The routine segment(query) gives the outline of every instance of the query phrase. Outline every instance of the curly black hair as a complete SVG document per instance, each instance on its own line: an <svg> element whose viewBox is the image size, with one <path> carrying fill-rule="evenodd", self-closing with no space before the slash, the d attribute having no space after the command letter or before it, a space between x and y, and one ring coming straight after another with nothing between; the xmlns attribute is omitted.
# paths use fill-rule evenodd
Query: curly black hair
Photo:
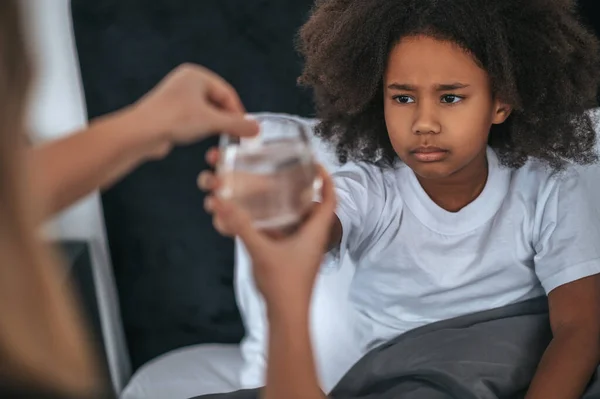
<svg viewBox="0 0 600 399"><path fill-rule="evenodd" d="M488 142L498 153L503 164L515 168L522 166L529 157L539 158L553 168L560 169L568 162L587 164L596 162L594 122L587 110L596 106L596 96L600 75L600 50L595 36L583 27L570 0L318 0L307 23L302 28L298 37L298 49L305 59L305 68L299 82L314 89L317 114L321 121L317 129L319 136L335 144L340 162L351 160L372 162L378 158L391 163L397 159L386 130L383 107L383 77L390 50L405 36L424 35L455 43L472 55L478 64L488 72L494 94L513 107L513 112L504 124L492 126Z"/></svg>

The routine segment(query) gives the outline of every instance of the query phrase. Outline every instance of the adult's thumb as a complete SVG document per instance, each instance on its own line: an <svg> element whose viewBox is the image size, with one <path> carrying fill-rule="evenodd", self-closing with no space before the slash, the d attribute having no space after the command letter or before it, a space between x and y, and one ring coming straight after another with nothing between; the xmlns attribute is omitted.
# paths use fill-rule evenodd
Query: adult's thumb
<svg viewBox="0 0 600 399"><path fill-rule="evenodd" d="M254 120L246 118L242 115L225 111L215 111L212 116L215 127L214 131L219 131L233 136L242 137L251 137L256 135L259 131L259 124Z"/></svg>

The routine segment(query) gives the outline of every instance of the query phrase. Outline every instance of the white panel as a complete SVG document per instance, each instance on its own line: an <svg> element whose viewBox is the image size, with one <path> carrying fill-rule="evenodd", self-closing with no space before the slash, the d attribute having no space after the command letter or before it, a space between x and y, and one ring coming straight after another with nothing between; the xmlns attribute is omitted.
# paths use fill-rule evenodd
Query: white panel
<svg viewBox="0 0 600 399"><path fill-rule="evenodd" d="M54 139L86 126L87 117L76 51L73 34L69 0L19 0L23 7L26 29L36 72L36 79L34 83L28 123L35 142L41 142ZM108 255L102 211L98 193L94 193L66 211L47 226L47 230L53 237L83 239L90 241L96 280L98 285L97 292L107 353L115 388L120 391L130 376L130 365L123 332L113 274Z"/></svg>

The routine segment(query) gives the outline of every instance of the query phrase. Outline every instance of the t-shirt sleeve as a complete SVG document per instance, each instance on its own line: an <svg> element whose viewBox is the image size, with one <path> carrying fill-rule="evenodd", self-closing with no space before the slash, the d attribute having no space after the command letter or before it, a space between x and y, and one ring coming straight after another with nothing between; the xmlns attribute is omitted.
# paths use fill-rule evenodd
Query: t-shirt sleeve
<svg viewBox="0 0 600 399"><path fill-rule="evenodd" d="M534 244L536 252L534 259L535 271L547 293L562 285L596 274L600 274L600 217L599 204L593 204L589 193L579 176L574 170L566 176L559 176L546 195L546 200L541 212L537 232L537 240L534 235Z"/></svg>
<svg viewBox="0 0 600 399"><path fill-rule="evenodd" d="M385 198L383 179L383 172L377 166L363 163L351 163L345 165L338 171L332 175L338 201L336 213L342 227L342 237L340 247L331 251L335 259L339 261L348 253L353 261L357 261L371 240L369 238L375 230L379 219Z"/></svg>

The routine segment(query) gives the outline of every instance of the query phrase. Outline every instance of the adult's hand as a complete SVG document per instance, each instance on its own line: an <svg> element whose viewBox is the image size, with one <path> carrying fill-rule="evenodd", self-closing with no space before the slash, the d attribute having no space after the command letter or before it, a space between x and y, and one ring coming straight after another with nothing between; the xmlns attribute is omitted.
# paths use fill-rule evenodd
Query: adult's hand
<svg viewBox="0 0 600 399"><path fill-rule="evenodd" d="M45 144L30 151L31 186L36 198L40 198L44 207L41 220L69 206L92 191L109 186L143 162L166 156L174 146L201 140L212 134L224 133L240 136L251 136L257 133L259 128L256 122L245 118L245 111L235 90L219 76L203 67L197 65L185 64L172 71L156 87L134 104L115 112L93 120L86 129L59 140Z"/></svg>
<svg viewBox="0 0 600 399"><path fill-rule="evenodd" d="M173 71L168 75L151 91L137 102L131 109L131 117L137 120L141 125L147 126L147 132L156 132L160 140L172 145L191 143L217 133L225 133L238 136L252 136L258 132L258 124L254 121L245 118L245 110L235 89L221 77L202 66L191 64L184 64Z"/></svg>

